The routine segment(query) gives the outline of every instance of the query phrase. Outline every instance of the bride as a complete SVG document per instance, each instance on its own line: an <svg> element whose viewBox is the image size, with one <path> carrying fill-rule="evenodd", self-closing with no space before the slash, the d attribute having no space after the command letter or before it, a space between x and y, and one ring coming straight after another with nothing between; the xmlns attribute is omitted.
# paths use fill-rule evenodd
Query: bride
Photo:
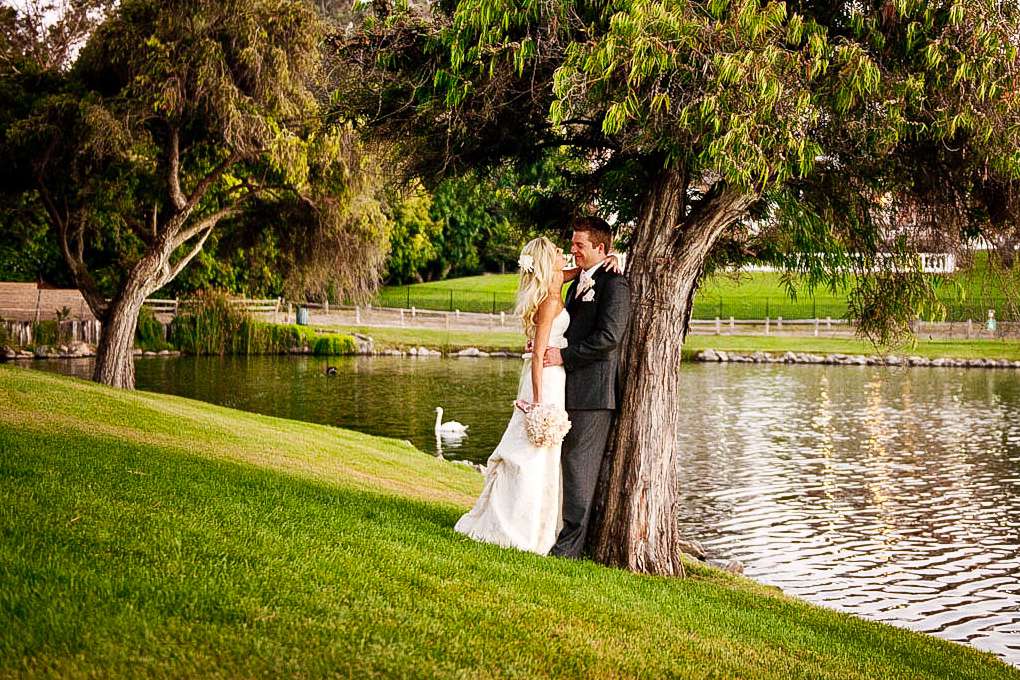
<svg viewBox="0 0 1020 680"><path fill-rule="evenodd" d="M513 413L500 442L487 461L484 487L473 508L456 523L455 530L477 540L546 555L554 543L560 527L561 493L560 470L560 445L538 447L531 444L525 431L524 414L536 404L549 404L564 408L566 375L562 366L542 367L546 347L566 347L564 334L570 321L560 295L564 279L565 259L561 250L544 236L529 242L523 249L520 260L521 269L516 312L521 316L525 333L534 348L532 354L526 354ZM578 271L571 270L568 275L571 279Z"/></svg>
<svg viewBox="0 0 1020 680"><path fill-rule="evenodd" d="M521 317L532 353L526 354L512 416L500 442L487 461L483 490L473 508L456 523L455 530L477 540L545 555L553 546L561 526L561 490L560 445L538 447L531 444L524 428L524 415L538 404L554 405L564 409L566 376L563 366L543 367L542 359L548 347L567 347L565 335L570 319L562 301L561 290L565 280L571 280L579 274L580 267L564 271L565 260L562 250L547 238L541 237L529 242L522 251L516 313ZM611 254L606 265L614 271L622 271L616 256Z"/></svg>

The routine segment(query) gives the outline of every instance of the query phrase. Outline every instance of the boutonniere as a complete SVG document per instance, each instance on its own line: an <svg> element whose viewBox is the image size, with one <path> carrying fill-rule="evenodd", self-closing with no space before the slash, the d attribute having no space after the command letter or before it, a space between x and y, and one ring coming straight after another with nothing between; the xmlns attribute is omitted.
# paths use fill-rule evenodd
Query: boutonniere
<svg viewBox="0 0 1020 680"><path fill-rule="evenodd" d="M595 302L595 289L590 289L582 296L581 301L584 302Z"/></svg>

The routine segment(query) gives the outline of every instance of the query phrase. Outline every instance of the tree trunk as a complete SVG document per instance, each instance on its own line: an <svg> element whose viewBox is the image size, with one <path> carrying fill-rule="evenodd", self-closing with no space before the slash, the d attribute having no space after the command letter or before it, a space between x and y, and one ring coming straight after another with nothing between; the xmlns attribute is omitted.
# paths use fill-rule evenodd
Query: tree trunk
<svg viewBox="0 0 1020 680"><path fill-rule="evenodd" d="M139 261L131 271L116 296L110 304L103 319L102 331L97 350L93 380L101 384L133 390L135 384L133 348L138 315L146 297L152 292L152 282L159 268L151 263L154 258L150 255Z"/></svg>
<svg viewBox="0 0 1020 680"><path fill-rule="evenodd" d="M623 397L603 468L589 547L598 562L639 572L675 576L684 575L678 546L677 461L680 418L678 403L681 353L695 291L707 255L722 231L740 217L750 203L750 198L722 187L715 188L687 215L686 184L680 172L665 172L651 188L635 229L628 266L633 312L622 352Z"/></svg>

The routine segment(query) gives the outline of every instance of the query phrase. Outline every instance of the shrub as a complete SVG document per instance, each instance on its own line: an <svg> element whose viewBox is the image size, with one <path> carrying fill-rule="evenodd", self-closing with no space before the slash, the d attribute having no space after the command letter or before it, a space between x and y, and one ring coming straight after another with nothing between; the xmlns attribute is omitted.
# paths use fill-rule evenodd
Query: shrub
<svg viewBox="0 0 1020 680"><path fill-rule="evenodd" d="M32 328L32 341L35 346L51 346L59 344L60 335L60 331L58 322L54 320L44 320L34 324Z"/></svg>
<svg viewBox="0 0 1020 680"><path fill-rule="evenodd" d="M154 313L148 308L143 306L139 313L136 329L136 346L145 351L160 351L169 349L173 346L166 341L164 325L155 318Z"/></svg>
<svg viewBox="0 0 1020 680"><path fill-rule="evenodd" d="M186 304L186 313L176 317L171 325L171 342L181 351L196 355L242 355L285 354L296 348L310 347L315 354L349 354L357 351L352 337L340 335L317 336L313 329L295 324L276 324L260 321L233 305L224 294L207 293ZM327 338L327 343L319 345L322 338Z"/></svg>
<svg viewBox="0 0 1020 680"><path fill-rule="evenodd" d="M317 337L313 346L313 354L320 356L332 356L354 354L357 349L353 337L348 335L332 334L325 334Z"/></svg>

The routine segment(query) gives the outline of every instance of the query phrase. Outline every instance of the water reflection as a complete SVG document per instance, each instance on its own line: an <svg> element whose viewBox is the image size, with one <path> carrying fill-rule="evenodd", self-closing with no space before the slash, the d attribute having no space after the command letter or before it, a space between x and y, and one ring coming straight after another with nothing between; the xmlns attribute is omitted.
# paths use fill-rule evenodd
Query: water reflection
<svg viewBox="0 0 1020 680"><path fill-rule="evenodd" d="M814 602L991 650L1020 666L1020 420L1020 373L1011 371L802 366L687 365L684 366L680 473L683 530L720 555L743 561L747 575ZM512 412L521 362L516 360L361 357L334 360L339 376L325 376L325 361L308 358L221 358L141 359L136 363L138 387L182 395L266 414L335 425L408 440L425 451L482 462L497 443ZM436 406L471 429L460 443L437 442L434 432ZM37 366L88 376L89 362L36 362Z"/></svg>
<svg viewBox="0 0 1020 680"><path fill-rule="evenodd" d="M684 530L702 539L710 549L744 561L748 575L815 602L994 651L1020 665L1020 429L1015 415L1020 407L1020 376L1010 372L921 369L902 370L806 367L690 367L684 375L689 394L712 394L709 400L690 400L685 405L690 424L682 435L681 486Z"/></svg>

